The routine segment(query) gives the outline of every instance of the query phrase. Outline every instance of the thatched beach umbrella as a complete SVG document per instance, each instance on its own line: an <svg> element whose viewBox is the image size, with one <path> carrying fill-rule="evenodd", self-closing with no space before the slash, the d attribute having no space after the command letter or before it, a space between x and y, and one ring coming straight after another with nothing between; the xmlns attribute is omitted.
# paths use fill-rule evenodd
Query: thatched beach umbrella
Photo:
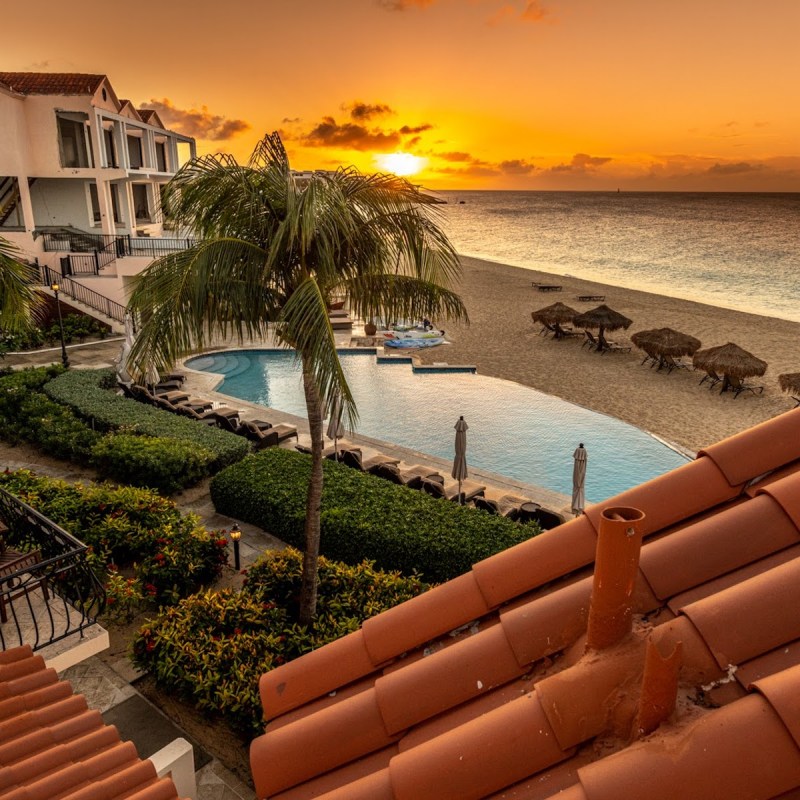
<svg viewBox="0 0 800 800"><path fill-rule="evenodd" d="M557 302L533 312L532 313L532 319L544 325L553 327L555 332L555 338L563 338L564 332L560 326L565 323L570 322L577 316L579 312L561 302Z"/></svg>
<svg viewBox="0 0 800 800"><path fill-rule="evenodd" d="M784 392L794 395L800 395L800 373L785 373L778 376L778 379L780 387ZM793 397L797 402L800 406L800 397Z"/></svg>
<svg viewBox="0 0 800 800"><path fill-rule="evenodd" d="M701 346L700 340L687 334L686 334L667 327L636 332L630 337L633 344L644 351L650 358L659 360L659 370L664 363L664 357L673 358L694 354Z"/></svg>
<svg viewBox="0 0 800 800"><path fill-rule="evenodd" d="M737 345L729 342L723 345L696 351L693 357L693 363L696 368L702 369L710 373L722 374L724 379L721 393L727 390L730 383L729 378L733 377L739 379L763 375L767 368L768 364Z"/></svg>
<svg viewBox="0 0 800 800"><path fill-rule="evenodd" d="M631 336L631 342L638 348L644 351L647 357L655 360L658 356L656 347L660 340L660 333L661 329L649 329L636 332Z"/></svg>
<svg viewBox="0 0 800 800"><path fill-rule="evenodd" d="M697 338L670 328L667 327L656 330L658 335L655 344L657 353L662 356L679 357L689 355L693 355L701 346L701 341Z"/></svg>
<svg viewBox="0 0 800 800"><path fill-rule="evenodd" d="M612 331L620 329L627 329L632 324L632 320L604 304L576 316L573 320L574 326L585 328L598 328L598 350L601 351L609 347L604 337L604 332L608 330Z"/></svg>

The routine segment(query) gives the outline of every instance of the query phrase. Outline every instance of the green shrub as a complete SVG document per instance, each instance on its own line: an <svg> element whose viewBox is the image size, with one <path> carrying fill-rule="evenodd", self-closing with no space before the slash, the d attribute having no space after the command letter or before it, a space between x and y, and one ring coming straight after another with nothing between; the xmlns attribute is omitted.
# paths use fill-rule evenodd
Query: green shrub
<svg viewBox="0 0 800 800"><path fill-rule="evenodd" d="M116 394L107 387L115 385L115 376L112 370L68 370L44 386L45 391L50 398L71 408L81 417L92 422L98 430L107 431L124 428L125 432L160 438L167 438L188 442L206 450L212 454L209 471L214 472L243 458L250 450L250 443L242 437L197 422Z"/></svg>
<svg viewBox="0 0 800 800"><path fill-rule="evenodd" d="M92 450L101 437L92 430L68 408L48 398L42 391L43 386L61 372L62 368L49 367L18 371L0 378L0 438L13 444L23 441L39 447L45 452L56 457L84 464L90 463Z"/></svg>
<svg viewBox="0 0 800 800"><path fill-rule="evenodd" d="M153 488L165 495L169 495L185 487L193 485L208 474L208 467L213 457L209 451L191 442L173 439L123 434L110 434L101 439L92 449L92 459L101 476L122 483Z"/></svg>
<svg viewBox="0 0 800 800"><path fill-rule="evenodd" d="M292 623L287 608L299 591L303 556L294 549L267 553L250 569L246 585L240 593L230 590L204 592L191 596L142 627L133 643L133 661L141 668L151 670L160 686L194 702L202 711L221 715L235 728L255 735L264 728L258 690L259 677L270 669L355 630L367 618L425 591L428 587L416 579L378 571L368 561L353 567L320 558L318 614L313 631Z"/></svg>
<svg viewBox="0 0 800 800"><path fill-rule="evenodd" d="M357 564L363 558L373 559L379 568L419 573L431 581L444 581L468 571L472 564L529 538L540 531L534 524L520 525L509 520L428 496L333 462L325 461L321 519L321 550L327 557ZM218 511L255 524L293 546L303 549L306 493L310 474L310 457L278 448L270 448L222 471L211 481L211 497Z"/></svg>
<svg viewBox="0 0 800 800"><path fill-rule="evenodd" d="M173 502L148 489L102 485L69 484L64 481L38 476L26 470L0 474L0 486L17 496L93 548L93 563L133 569L146 594L152 596L160 603L172 603L216 577L227 560L227 540L202 528L195 514L182 515ZM100 575L105 583L108 577Z"/></svg>

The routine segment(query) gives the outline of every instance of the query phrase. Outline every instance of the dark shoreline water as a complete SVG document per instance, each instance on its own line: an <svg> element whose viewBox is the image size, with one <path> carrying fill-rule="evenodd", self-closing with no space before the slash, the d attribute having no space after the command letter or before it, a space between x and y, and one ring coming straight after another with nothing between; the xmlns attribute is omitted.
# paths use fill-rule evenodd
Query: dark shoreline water
<svg viewBox="0 0 800 800"><path fill-rule="evenodd" d="M800 321L800 193L583 192L447 191L435 193L448 203L440 207L443 224L459 252L492 261L688 299L752 313Z"/></svg>

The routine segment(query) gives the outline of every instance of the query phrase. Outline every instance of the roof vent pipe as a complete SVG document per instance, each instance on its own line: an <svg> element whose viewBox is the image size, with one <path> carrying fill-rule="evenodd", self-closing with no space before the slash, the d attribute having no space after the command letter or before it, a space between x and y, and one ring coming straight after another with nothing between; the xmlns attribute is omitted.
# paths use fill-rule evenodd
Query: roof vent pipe
<svg viewBox="0 0 800 800"><path fill-rule="evenodd" d="M635 725L634 736L647 735L653 731L672 714L676 705L679 673L682 662L683 650L681 641L674 643L672 651L665 654L651 636L647 642L645 661L638 715Z"/></svg>
<svg viewBox="0 0 800 800"><path fill-rule="evenodd" d="M593 585L588 624L587 648L598 650L614 645L630 633L632 624L632 597L637 579L642 538L641 524L645 517L644 513L638 509L626 507L611 507L603 510L600 518Z"/></svg>

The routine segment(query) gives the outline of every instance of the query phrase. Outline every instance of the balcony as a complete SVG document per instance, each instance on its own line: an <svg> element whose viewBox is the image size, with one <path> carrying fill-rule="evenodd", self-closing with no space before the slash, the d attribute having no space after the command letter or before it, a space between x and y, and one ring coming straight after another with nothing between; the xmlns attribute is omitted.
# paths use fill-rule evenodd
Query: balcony
<svg viewBox="0 0 800 800"><path fill-rule="evenodd" d="M62 670L108 647L108 634L95 620L105 607L105 591L86 560L87 546L31 507L0 487L0 532L5 548L0 557L0 649L4 650L26 644L41 655L50 666Z"/></svg>

